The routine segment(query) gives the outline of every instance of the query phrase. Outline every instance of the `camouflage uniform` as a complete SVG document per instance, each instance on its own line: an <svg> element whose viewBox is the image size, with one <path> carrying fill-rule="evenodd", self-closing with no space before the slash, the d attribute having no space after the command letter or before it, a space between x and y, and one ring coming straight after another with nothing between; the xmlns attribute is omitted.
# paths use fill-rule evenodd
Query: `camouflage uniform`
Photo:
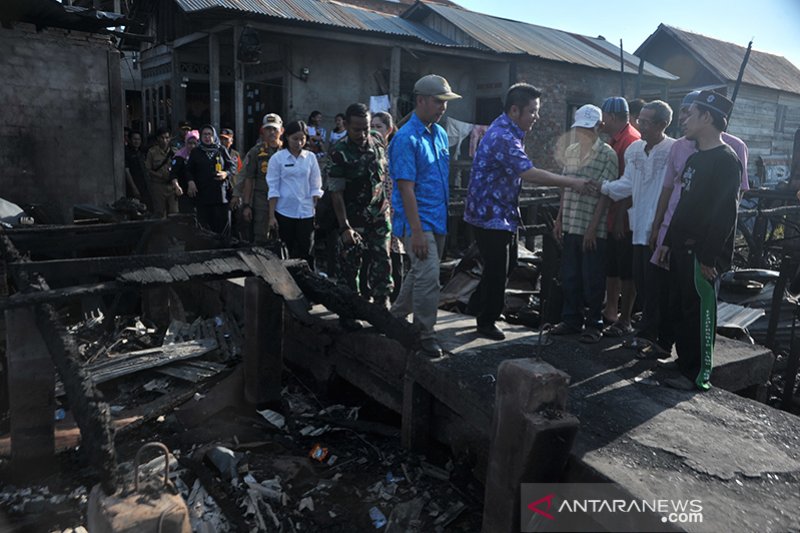
<svg viewBox="0 0 800 533"><path fill-rule="evenodd" d="M343 193L347 217L351 225L362 237L361 244L346 246L340 242L340 281L355 291L364 294L366 288L358 286L362 264L369 267L367 279L373 296L377 299L388 298L392 291L391 264L389 249L391 230L388 199L384 183L388 175L386 150L382 137L375 132L370 132L366 146L360 147L351 142L346 135L329 150L329 161L327 170L329 191Z"/></svg>
<svg viewBox="0 0 800 533"><path fill-rule="evenodd" d="M267 197L268 189L266 179L266 174L269 160L279 149L275 147L269 147L263 142L259 142L248 151L243 162L243 168L239 177L241 187L246 179L255 180L253 190L252 204L253 240L254 244L263 244L267 241L269 208L269 203Z"/></svg>

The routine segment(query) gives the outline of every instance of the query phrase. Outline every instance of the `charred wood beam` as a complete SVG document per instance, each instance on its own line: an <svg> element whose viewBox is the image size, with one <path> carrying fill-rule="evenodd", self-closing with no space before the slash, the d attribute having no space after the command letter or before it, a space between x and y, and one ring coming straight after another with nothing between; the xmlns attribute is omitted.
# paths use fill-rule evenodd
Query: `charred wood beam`
<svg viewBox="0 0 800 533"><path fill-rule="evenodd" d="M238 257L228 257L227 259L219 258L200 263L176 264L169 269L154 267L134 269L118 274L118 280L60 288L31 291L21 291L4 298L0 297L0 310L65 301L96 295L113 294L126 290L142 288L150 288L168 285L178 282L219 280L237 277L244 277L259 274ZM287 306L299 317L303 315L304 303L293 304L298 300L287 299ZM284 261L289 266L298 264L298 261ZM20 269L19 275L30 275L25 269Z"/></svg>
<svg viewBox="0 0 800 533"><path fill-rule="evenodd" d="M420 348L419 328L402 319L396 318L387 310L378 305L366 301L347 288L336 284L310 271L307 265L290 265L288 269L294 279L307 298L320 303L330 310L345 318L361 319L368 322L388 337L398 341L407 349L416 350Z"/></svg>
<svg viewBox="0 0 800 533"><path fill-rule="evenodd" d="M36 320L45 343L63 383L68 401L74 413L91 464L100 471L102 488L109 494L116 490L118 479L117 466L109 406L101 400L101 396L80 362L78 349L74 341L66 332L66 328L62 325L54 308L47 304L36 306ZM43 277L22 273L14 279L16 287L26 290L49 290L46 281ZM6 261L19 262L24 260L6 234L3 231L0 235L0 248Z"/></svg>
<svg viewBox="0 0 800 533"><path fill-rule="evenodd" d="M800 214L800 206L797 205L785 206L763 209L740 209L737 215L741 218L753 216L776 217L788 215L795 215Z"/></svg>
<svg viewBox="0 0 800 533"><path fill-rule="evenodd" d="M113 223L76 225L40 226L7 230L7 234L18 249L25 254L58 256L60 254L84 250L108 248L133 247L139 242L144 232L155 229L162 229L168 233L187 240L196 240L197 225L193 215L173 215L166 219L152 219ZM222 239L211 234L202 236L204 240L213 243L218 247L222 243Z"/></svg>
<svg viewBox="0 0 800 533"><path fill-rule="evenodd" d="M188 252L119 256L114 256L22 262L8 264L7 268L14 275L24 272L30 274L37 273L41 275L51 283L61 279L73 279L80 276L97 276L107 278L115 278L121 273L147 268L158 268L168 270L176 266L200 263L217 259L224 259L235 256L238 250L234 249L219 249Z"/></svg>

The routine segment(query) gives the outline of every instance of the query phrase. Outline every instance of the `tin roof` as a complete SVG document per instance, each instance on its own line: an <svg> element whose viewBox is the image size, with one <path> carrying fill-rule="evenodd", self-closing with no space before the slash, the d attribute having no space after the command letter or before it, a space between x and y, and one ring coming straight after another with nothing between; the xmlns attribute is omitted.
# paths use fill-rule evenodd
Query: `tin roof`
<svg viewBox="0 0 800 533"><path fill-rule="evenodd" d="M415 39L432 45L450 47L462 47L464 46L421 24L397 16L330 1L310 0L176 0L177 5L186 13L197 13L208 10L219 9L266 16L280 19L306 22L356 30L368 31Z"/></svg>
<svg viewBox="0 0 800 533"><path fill-rule="evenodd" d="M523 22L500 18L463 9L446 6L434 3L419 2L402 16L414 20L423 20L427 14L427 10L434 12L452 24L488 50L500 53L521 54L596 68L620 71L619 47L601 38L594 38ZM671 80L678 79L674 75L645 61L643 74ZM625 73L638 74L639 58L624 51Z"/></svg>
<svg viewBox="0 0 800 533"><path fill-rule="evenodd" d="M735 82L746 51L746 47L690 32L660 23L658 29L638 48L637 53L643 49L661 32L671 36L689 50L696 60L724 80ZM755 50L752 51L743 76L743 83L800 94L800 69L784 57Z"/></svg>

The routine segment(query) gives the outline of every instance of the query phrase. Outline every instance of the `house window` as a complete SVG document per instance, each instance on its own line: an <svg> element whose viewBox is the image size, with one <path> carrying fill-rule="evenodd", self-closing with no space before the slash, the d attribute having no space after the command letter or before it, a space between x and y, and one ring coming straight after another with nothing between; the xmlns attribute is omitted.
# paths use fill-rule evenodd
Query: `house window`
<svg viewBox="0 0 800 533"><path fill-rule="evenodd" d="M774 131L777 133L784 133L785 122L786 118L787 110L787 106L782 104L777 104L776 117Z"/></svg>

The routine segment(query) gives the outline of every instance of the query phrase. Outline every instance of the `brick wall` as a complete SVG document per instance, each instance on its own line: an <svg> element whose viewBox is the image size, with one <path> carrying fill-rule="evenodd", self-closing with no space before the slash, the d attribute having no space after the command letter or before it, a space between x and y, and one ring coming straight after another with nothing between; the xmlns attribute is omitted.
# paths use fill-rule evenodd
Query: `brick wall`
<svg viewBox="0 0 800 533"><path fill-rule="evenodd" d="M557 144L572 123L568 123L568 106L573 105L593 104L599 106L606 97L620 95L620 76L615 72L542 60L532 60L518 63L517 68L517 81L530 83L542 90L540 118L526 139L526 150L536 166L544 169L560 171L562 166L555 157ZM632 99L635 88L635 76L626 76L625 98Z"/></svg>
<svg viewBox="0 0 800 533"><path fill-rule="evenodd" d="M0 152L0 197L21 204L32 203L45 204L62 223L70 220L72 205L79 203L102 204L110 203L124 194L122 139L122 115L119 62L119 54L108 41L93 35L52 29L37 33L31 25L19 24L13 29L0 29L0 49L4 51L0 64Z"/></svg>

